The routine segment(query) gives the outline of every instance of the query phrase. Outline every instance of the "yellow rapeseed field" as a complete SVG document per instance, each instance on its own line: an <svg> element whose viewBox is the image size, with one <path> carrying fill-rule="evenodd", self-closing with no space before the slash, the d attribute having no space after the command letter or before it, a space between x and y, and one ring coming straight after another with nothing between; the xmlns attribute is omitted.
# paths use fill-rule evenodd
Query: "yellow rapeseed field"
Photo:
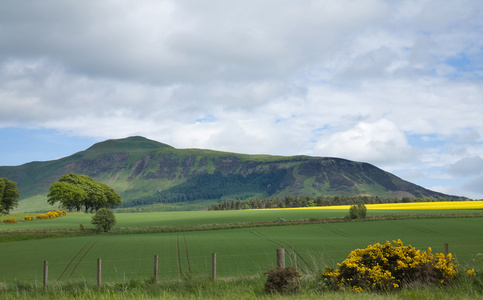
<svg viewBox="0 0 483 300"><path fill-rule="evenodd" d="M443 202L428 202L406 203L398 203L376 204L366 204L367 210L431 210L454 209L483 209L483 201L445 201ZM289 208L275 208L270 210L302 209L349 209L351 205L342 205L340 206L325 206L311 207Z"/></svg>

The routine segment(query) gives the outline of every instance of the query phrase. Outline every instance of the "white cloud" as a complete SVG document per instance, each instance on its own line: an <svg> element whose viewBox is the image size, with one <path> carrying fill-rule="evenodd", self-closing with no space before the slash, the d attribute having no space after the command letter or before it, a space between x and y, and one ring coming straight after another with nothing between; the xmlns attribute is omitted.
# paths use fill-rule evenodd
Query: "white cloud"
<svg viewBox="0 0 483 300"><path fill-rule="evenodd" d="M448 168L448 172L453 175L458 176L462 176L477 175L483 173L483 159L478 156L474 156L470 157L466 157L459 160Z"/></svg>
<svg viewBox="0 0 483 300"><path fill-rule="evenodd" d="M318 141L316 152L323 156L332 156L341 157L353 160L370 162L381 165L391 165L396 162L400 163L414 160L416 152L407 142L405 135L395 124L387 120L383 119L373 123L361 122L353 128L342 132L338 132L331 135L328 140Z"/></svg>
<svg viewBox="0 0 483 300"><path fill-rule="evenodd" d="M438 177L459 160L480 154L483 149L483 124L481 120L483 86L481 84L483 61L482 7L480 1L453 1L441 5L440 1L313 1L303 4L291 1L156 1L145 0L134 3L127 1L73 2L47 0L40 3L33 1L13 1L0 3L0 127L50 128L76 135L112 138L138 134L179 147L196 147L251 153L329 155L370 162L389 168L410 172L417 170L429 177ZM410 135L436 136L445 142L442 146L433 147L408 141Z"/></svg>

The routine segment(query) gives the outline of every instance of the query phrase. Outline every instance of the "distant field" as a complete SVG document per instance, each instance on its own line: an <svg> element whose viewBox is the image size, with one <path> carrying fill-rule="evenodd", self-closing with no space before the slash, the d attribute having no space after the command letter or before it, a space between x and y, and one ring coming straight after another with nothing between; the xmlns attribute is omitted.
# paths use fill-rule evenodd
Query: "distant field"
<svg viewBox="0 0 483 300"><path fill-rule="evenodd" d="M467 264L483 255L483 238L478 229L483 227L483 217L464 218L438 218L336 223L290 226L263 227L170 233L120 234L105 234L54 238L0 243L0 263L2 267L0 282L12 283L16 280L41 283L42 277L42 264L44 260L49 261L49 277L51 281L69 279L95 281L95 265L97 257L103 259L103 280L120 282L135 278L147 278L152 277L154 255L159 255L160 277L167 279L179 279L181 267L182 274L208 275L210 271L211 253L218 253L218 277L227 277L258 274L274 266L276 249L282 247L292 254L293 261L287 256L287 265L296 265L303 270L322 268L326 265L334 265L344 259L350 251L378 242L383 243L387 240L401 239L405 243L424 250L430 247L436 252L443 252L445 242L461 264ZM139 227L220 224L243 222L276 221L281 218L288 220L315 218L342 217L348 214L347 208L309 209L224 211L173 212L116 214L118 223L115 227ZM16 225L0 223L0 233L22 229L47 230L57 228L69 228L78 229L81 223L88 228L93 228L90 224L91 214L71 213L66 216L50 220L19 221ZM461 209L437 210L426 208L422 210L389 209L384 211L368 205L368 215L383 214L460 213L466 211ZM14 215L23 219L24 214Z"/></svg>
<svg viewBox="0 0 483 300"><path fill-rule="evenodd" d="M369 212L372 210L449 210L457 210L464 209L462 210L475 209L483 209L483 201L443 201L439 202L424 202L402 203L369 204L365 204ZM329 209L340 210L348 210L350 207L350 205L341 205L339 206L325 206L311 207L289 208L263 209L256 209L259 210L302 210L321 209L325 210Z"/></svg>
<svg viewBox="0 0 483 300"><path fill-rule="evenodd" d="M178 226L183 225L218 224L222 224L242 222L252 222L275 221L279 219L292 220L315 218L343 217L348 215L349 206L328 206L322 207L279 209L241 210L227 211L195 211L171 212L125 213L116 214L117 222L116 227ZM94 228L90 223L93 214L77 213L69 213L68 216L49 220L24 221L25 216L34 216L38 214L26 213L20 213L0 217L0 231L7 230L16 230L34 228L40 230L44 229L65 228L78 229L82 223L86 228ZM454 202L434 202L426 205L417 205L425 203L381 204L367 205L368 211L368 216L397 214L447 214L468 212L468 209L461 209L462 205L446 205ZM3 224L3 219L12 217L17 220L18 224ZM472 209L483 208L483 201L469 203L473 204ZM445 207L437 210L438 206Z"/></svg>

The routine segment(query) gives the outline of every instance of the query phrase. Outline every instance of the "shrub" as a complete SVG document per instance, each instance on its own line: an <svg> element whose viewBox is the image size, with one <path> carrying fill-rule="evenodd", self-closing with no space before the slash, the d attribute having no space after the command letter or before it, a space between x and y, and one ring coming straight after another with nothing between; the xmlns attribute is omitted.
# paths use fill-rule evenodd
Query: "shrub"
<svg viewBox="0 0 483 300"><path fill-rule="evenodd" d="M16 222L17 221L13 218L7 218L9 219L4 219L3 221L4 223L15 224Z"/></svg>
<svg viewBox="0 0 483 300"><path fill-rule="evenodd" d="M365 205L363 204L359 204L355 205L351 205L349 211L349 215L350 219L365 219L367 214L367 209Z"/></svg>
<svg viewBox="0 0 483 300"><path fill-rule="evenodd" d="M300 276L298 272L294 267L290 267L284 268L277 267L266 272L265 275L268 275L267 279L265 283L265 292L273 294L276 293L284 294L289 293L294 293L298 291L300 287Z"/></svg>
<svg viewBox="0 0 483 300"><path fill-rule="evenodd" d="M68 214L64 211L56 210L57 211L52 211L42 214L36 216L36 219L52 219L63 216L64 216Z"/></svg>
<svg viewBox="0 0 483 300"><path fill-rule="evenodd" d="M109 232L112 227L116 224L116 220L113 212L109 209L105 208L101 208L93 217L91 221L92 225L93 223L99 231L108 232Z"/></svg>
<svg viewBox="0 0 483 300"><path fill-rule="evenodd" d="M34 218L30 216L26 216L25 215L24 220L28 221L32 221L33 219Z"/></svg>
<svg viewBox="0 0 483 300"><path fill-rule="evenodd" d="M373 290L393 290L401 288L405 284L409 284L419 282L425 284L431 284L435 283L445 285L451 282L457 275L456 267L453 263L453 259L451 254L445 255L441 253L433 255L429 247L427 252L422 252L410 246L404 246L400 239L399 241L387 242L383 245L378 243L367 247L366 249L356 249L349 254L348 258L338 265L339 269L335 270L331 268L327 267L321 275L327 288L336 290L350 288L356 291Z"/></svg>

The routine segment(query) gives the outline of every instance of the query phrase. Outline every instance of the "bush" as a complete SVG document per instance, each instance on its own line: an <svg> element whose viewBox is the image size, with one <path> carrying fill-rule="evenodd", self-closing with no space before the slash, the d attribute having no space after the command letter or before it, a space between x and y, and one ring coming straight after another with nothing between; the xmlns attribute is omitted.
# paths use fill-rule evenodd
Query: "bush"
<svg viewBox="0 0 483 300"><path fill-rule="evenodd" d="M68 214L64 211L56 210L57 211L52 211L42 214L37 215L36 218L37 219L52 219L63 216L67 215Z"/></svg>
<svg viewBox="0 0 483 300"><path fill-rule="evenodd" d="M265 292L273 294L276 293L284 294L289 293L294 293L298 291L300 287L300 276L298 272L294 267L290 267L284 268L277 267L266 272L265 275L268 275L267 279L265 283Z"/></svg>
<svg viewBox="0 0 483 300"><path fill-rule="evenodd" d="M350 219L365 219L367 214L367 209L365 205L363 204L359 204L355 205L351 205L349 211L349 215Z"/></svg>
<svg viewBox="0 0 483 300"><path fill-rule="evenodd" d="M4 219L3 221L4 223L15 224L16 222L17 221L13 218L7 218L9 219Z"/></svg>
<svg viewBox="0 0 483 300"><path fill-rule="evenodd" d="M338 265L339 269L337 270L327 267L322 274L325 286L330 289L336 290L349 288L356 291L360 291L393 290L401 288L404 284L416 283L445 285L451 282L457 275L456 266L452 263L453 259L450 253L446 256L441 253L433 255L429 247L427 252L422 252L410 246L403 246L402 242L399 240L380 245L379 243L369 246L365 249L356 249L349 254L348 258Z"/></svg>
<svg viewBox="0 0 483 300"><path fill-rule="evenodd" d="M30 216L26 216L25 215L24 220L28 221L32 221L33 219L34 218Z"/></svg>
<svg viewBox="0 0 483 300"><path fill-rule="evenodd" d="M112 227L116 224L116 220L113 212L109 209L105 208L100 208L97 212L93 217L91 221L92 225L93 223L99 231L108 232L110 231Z"/></svg>

